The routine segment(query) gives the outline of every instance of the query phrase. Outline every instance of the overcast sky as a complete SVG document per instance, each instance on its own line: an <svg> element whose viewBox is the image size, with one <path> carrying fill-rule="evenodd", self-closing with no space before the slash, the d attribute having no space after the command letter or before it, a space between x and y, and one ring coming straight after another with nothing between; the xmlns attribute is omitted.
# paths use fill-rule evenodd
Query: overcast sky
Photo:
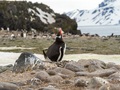
<svg viewBox="0 0 120 90"><path fill-rule="evenodd" d="M99 4L103 1L105 0L28 0L26 1L37 2L41 3L41 2L49 6L51 6L49 7L55 11L55 12L60 13L66 12L78 9L82 10L85 9L90 9L88 10L93 9L97 7L98 7Z"/></svg>

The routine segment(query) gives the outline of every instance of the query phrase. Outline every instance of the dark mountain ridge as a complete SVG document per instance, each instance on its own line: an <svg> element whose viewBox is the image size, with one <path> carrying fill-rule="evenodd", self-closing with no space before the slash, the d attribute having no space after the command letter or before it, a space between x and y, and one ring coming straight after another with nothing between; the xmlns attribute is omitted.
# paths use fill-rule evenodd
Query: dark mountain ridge
<svg viewBox="0 0 120 90"><path fill-rule="evenodd" d="M38 2L34 3L25 1L0 1L0 28L8 29L7 28L9 27L10 30L24 30L31 31L29 30L34 29L40 32L53 32L51 31L55 28L53 27L59 27L63 28L64 31L67 32L75 34L77 31L77 24L75 20L74 19L70 19L69 17L64 14L60 14L56 13L48 6L42 3L36 3Z"/></svg>

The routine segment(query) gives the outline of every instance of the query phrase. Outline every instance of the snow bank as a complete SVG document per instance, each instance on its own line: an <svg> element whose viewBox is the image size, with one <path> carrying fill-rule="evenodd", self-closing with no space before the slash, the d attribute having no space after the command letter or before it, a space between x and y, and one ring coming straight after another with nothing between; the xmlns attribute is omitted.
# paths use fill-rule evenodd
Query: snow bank
<svg viewBox="0 0 120 90"><path fill-rule="evenodd" d="M76 61L82 59L96 59L101 60L107 63L108 62L113 62L117 64L120 64L120 55L107 55L93 54L87 53L89 54L69 54L64 56L63 60L72 60ZM4 65L13 64L14 64L14 63L18 57L19 57L21 53L6 52L0 52L0 66ZM43 60L44 60L44 56L41 54L33 54L35 55L39 58Z"/></svg>

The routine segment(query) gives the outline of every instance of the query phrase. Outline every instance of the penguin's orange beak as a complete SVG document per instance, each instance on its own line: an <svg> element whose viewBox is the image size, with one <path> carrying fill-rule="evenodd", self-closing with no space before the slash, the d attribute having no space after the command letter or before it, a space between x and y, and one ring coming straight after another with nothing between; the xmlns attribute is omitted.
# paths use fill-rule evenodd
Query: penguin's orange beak
<svg viewBox="0 0 120 90"><path fill-rule="evenodd" d="M64 32L61 27L60 29L59 27L59 32L61 36Z"/></svg>

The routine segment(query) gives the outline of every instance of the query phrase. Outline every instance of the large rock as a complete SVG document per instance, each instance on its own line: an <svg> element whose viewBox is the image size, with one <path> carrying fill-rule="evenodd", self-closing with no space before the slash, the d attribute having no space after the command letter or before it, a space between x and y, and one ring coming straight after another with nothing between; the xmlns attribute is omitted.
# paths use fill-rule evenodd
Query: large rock
<svg viewBox="0 0 120 90"><path fill-rule="evenodd" d="M79 65L83 65L86 69L87 70L90 72L93 72L99 69L105 69L106 67L106 65L103 61L91 59L89 60L79 60L78 63Z"/></svg>
<svg viewBox="0 0 120 90"><path fill-rule="evenodd" d="M120 72L117 72L112 74L107 78L111 81L109 82L118 83L120 82Z"/></svg>
<svg viewBox="0 0 120 90"><path fill-rule="evenodd" d="M50 85L46 87L42 87L38 90L60 90L51 85Z"/></svg>
<svg viewBox="0 0 120 90"><path fill-rule="evenodd" d="M25 71L34 69L36 66L42 64L42 60L39 59L39 58L32 54L27 52L25 52L21 53L21 54L17 60L16 60L13 68L13 72L17 73L21 73Z"/></svg>
<svg viewBox="0 0 120 90"><path fill-rule="evenodd" d="M50 77L50 81L54 83L59 83L64 80L63 79L62 77L58 75L55 75Z"/></svg>
<svg viewBox="0 0 120 90"><path fill-rule="evenodd" d="M92 88L98 88L102 86L103 85L109 85L110 83L106 80L100 77L95 77L91 78L91 80L89 82L89 86Z"/></svg>
<svg viewBox="0 0 120 90"><path fill-rule="evenodd" d="M76 80L75 78L74 84L75 86L80 87L87 87L88 83L88 81L84 79L77 78Z"/></svg>
<svg viewBox="0 0 120 90"><path fill-rule="evenodd" d="M45 71L38 71L40 72L36 73L35 77L41 80L42 81L46 82L50 82L50 75Z"/></svg>
<svg viewBox="0 0 120 90"><path fill-rule="evenodd" d="M75 72L82 71L84 71L84 67L83 66L78 64L77 62L72 61L68 63L65 65L65 68Z"/></svg>
<svg viewBox="0 0 120 90"><path fill-rule="evenodd" d="M20 90L18 86L14 84L5 82L0 82L0 90Z"/></svg>
<svg viewBox="0 0 120 90"><path fill-rule="evenodd" d="M109 68L111 69L104 69L95 71L91 73L90 72L90 76L94 76L107 77L112 74L118 71L114 70L116 69Z"/></svg>
<svg viewBox="0 0 120 90"><path fill-rule="evenodd" d="M1 73L7 70L12 70L13 66L14 65L10 64L5 66L0 66L0 73Z"/></svg>
<svg viewBox="0 0 120 90"><path fill-rule="evenodd" d="M54 69L57 73L59 73L70 76L71 77L75 76L75 73L73 71L63 68L58 67Z"/></svg>

